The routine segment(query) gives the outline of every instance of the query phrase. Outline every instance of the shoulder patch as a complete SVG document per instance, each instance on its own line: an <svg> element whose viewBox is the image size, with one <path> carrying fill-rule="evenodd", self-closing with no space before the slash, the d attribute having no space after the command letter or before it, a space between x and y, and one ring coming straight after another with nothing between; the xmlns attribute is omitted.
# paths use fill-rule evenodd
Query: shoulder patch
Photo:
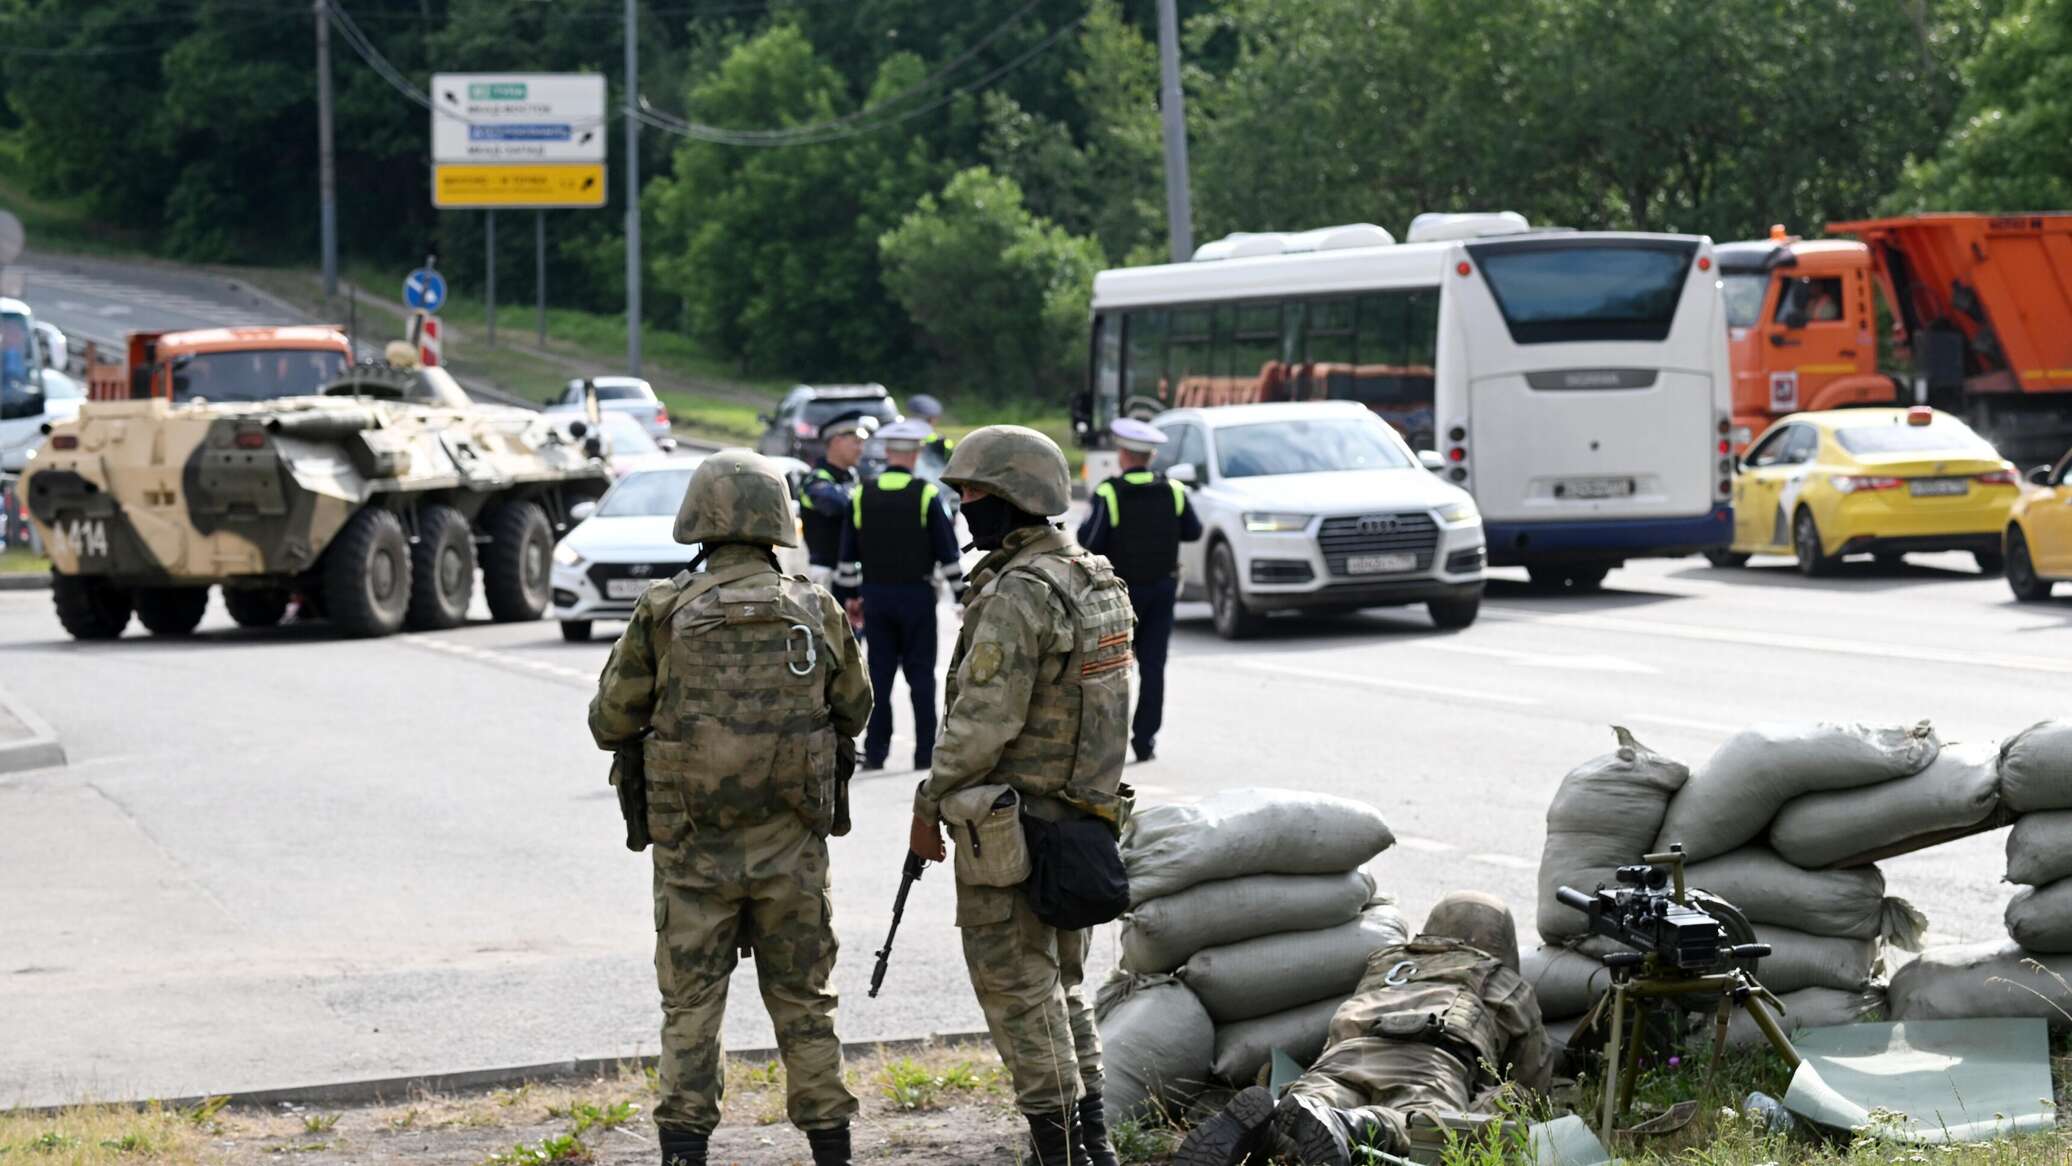
<svg viewBox="0 0 2072 1166"><path fill-rule="evenodd" d="M1003 664L1003 651L997 643L990 641L982 641L972 647L970 658L971 679L974 684L986 684L998 675Z"/></svg>

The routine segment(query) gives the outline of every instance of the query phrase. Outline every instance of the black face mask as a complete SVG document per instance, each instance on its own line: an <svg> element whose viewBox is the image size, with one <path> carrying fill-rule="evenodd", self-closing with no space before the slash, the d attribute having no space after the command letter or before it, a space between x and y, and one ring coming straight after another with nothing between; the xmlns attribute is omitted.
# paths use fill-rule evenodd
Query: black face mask
<svg viewBox="0 0 2072 1166"><path fill-rule="evenodd" d="M1024 515L1004 500L988 494L964 503L961 512L972 537L971 547L987 551L998 549L1007 535L1023 524Z"/></svg>

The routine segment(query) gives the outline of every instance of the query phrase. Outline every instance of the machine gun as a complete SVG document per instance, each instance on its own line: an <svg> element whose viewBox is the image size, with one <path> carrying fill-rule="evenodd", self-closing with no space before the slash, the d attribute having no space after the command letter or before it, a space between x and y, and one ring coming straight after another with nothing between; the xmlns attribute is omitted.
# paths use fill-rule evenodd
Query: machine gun
<svg viewBox="0 0 2072 1166"><path fill-rule="evenodd" d="M911 888L922 876L926 863L922 857L910 850L903 865L902 881L894 901L891 923L884 945L877 952L868 992L870 998L877 998L887 973L894 940L899 927Z"/></svg>
<svg viewBox="0 0 2072 1166"><path fill-rule="evenodd" d="M1769 945L1754 942L1752 929L1738 910L1721 898L1686 887L1683 848L1674 844L1668 852L1646 855L1642 864L1617 868L1617 886L1587 894L1565 885L1556 890L1557 901L1586 915L1589 930L1627 948L1601 958L1611 975L1611 989L1585 1023L1596 1024L1607 1006L1611 1010L1609 1039L1605 1051L1604 1107L1601 1138L1610 1147L1617 1115L1629 1108L1638 1074L1644 1009L1688 996L1717 996L1711 1069L1716 1072L1724 1052L1731 1010L1744 1009L1790 1069L1801 1060L1771 1010L1784 1011L1780 1002L1753 975L1758 960L1770 954ZM1634 1028L1633 1040L1625 1037L1629 1014Z"/></svg>

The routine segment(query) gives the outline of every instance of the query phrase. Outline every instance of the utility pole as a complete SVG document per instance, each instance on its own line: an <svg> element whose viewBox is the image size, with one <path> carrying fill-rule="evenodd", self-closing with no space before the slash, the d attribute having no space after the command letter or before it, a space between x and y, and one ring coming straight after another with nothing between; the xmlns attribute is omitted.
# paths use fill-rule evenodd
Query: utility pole
<svg viewBox="0 0 2072 1166"><path fill-rule="evenodd" d="M637 376L641 374L641 264L638 95L637 0L624 0L624 74L625 180L623 187L626 209L625 237L626 249L625 299L626 303L628 375Z"/></svg>
<svg viewBox="0 0 2072 1166"><path fill-rule="evenodd" d="M1191 202L1184 107L1180 76L1176 0L1158 0L1159 51L1161 74L1161 106L1165 155L1165 181L1167 198L1169 241L1173 262L1185 262L1192 256Z"/></svg>
<svg viewBox="0 0 2072 1166"><path fill-rule="evenodd" d="M488 346L494 347L496 343L496 310L497 306L496 279L496 213L493 209L485 211L486 296L485 300L487 341Z"/></svg>
<svg viewBox="0 0 2072 1166"><path fill-rule="evenodd" d="M329 0L314 0L318 90L319 168L320 196L320 245L323 288L327 298L337 294L337 235L333 130L332 86L329 45Z"/></svg>
<svg viewBox="0 0 2072 1166"><path fill-rule="evenodd" d="M535 233L536 253L536 323L538 343L543 349L546 343L547 326L546 309L547 300L546 283L546 238L544 218L544 209L536 210L536 229Z"/></svg>

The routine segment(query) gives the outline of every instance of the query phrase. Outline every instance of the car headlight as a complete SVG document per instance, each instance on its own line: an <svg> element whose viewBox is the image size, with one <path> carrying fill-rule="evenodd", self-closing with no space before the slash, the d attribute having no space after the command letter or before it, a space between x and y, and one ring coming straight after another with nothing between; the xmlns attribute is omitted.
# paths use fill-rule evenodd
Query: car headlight
<svg viewBox="0 0 2072 1166"><path fill-rule="evenodd" d="M1463 500L1441 506L1437 511L1442 522L1449 524L1460 524L1479 520L1479 512L1472 501Z"/></svg>
<svg viewBox="0 0 2072 1166"><path fill-rule="evenodd" d="M582 555L566 542L557 544L553 552L553 558L555 562L568 566L575 567L582 565L585 560Z"/></svg>
<svg viewBox="0 0 2072 1166"><path fill-rule="evenodd" d="M1310 515L1290 513L1246 513L1243 517L1245 528L1248 532L1257 533L1300 531L1306 529L1311 519Z"/></svg>

